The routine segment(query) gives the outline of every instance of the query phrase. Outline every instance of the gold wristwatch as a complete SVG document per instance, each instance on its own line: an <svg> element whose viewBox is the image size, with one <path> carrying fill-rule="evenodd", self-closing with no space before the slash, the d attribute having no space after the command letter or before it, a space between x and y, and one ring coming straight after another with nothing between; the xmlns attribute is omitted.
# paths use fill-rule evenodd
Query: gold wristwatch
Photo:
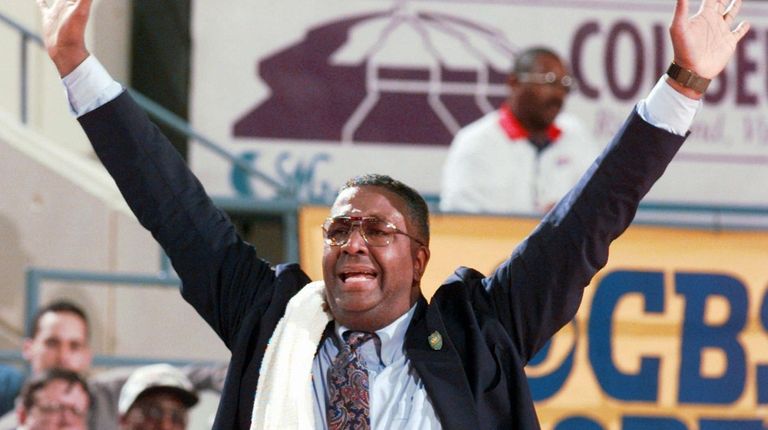
<svg viewBox="0 0 768 430"><path fill-rule="evenodd" d="M705 92L711 81L711 79L707 79L700 76L690 70L683 68L674 62L672 62L666 72L667 75L683 86L691 89L701 94Z"/></svg>

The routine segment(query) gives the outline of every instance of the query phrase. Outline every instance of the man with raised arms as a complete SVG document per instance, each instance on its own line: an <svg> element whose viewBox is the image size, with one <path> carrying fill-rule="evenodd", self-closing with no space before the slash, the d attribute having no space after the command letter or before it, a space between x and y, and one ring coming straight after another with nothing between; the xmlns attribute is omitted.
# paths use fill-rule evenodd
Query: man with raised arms
<svg viewBox="0 0 768 430"><path fill-rule="evenodd" d="M324 226L323 280L312 283L297 264L271 266L238 236L225 215L214 207L203 188L173 148L130 97L89 54L83 41L91 0L40 0L46 47L66 85L70 104L102 162L112 175L134 213L165 249L182 281L182 295L214 329L233 354L214 429L277 428L539 429L523 367L554 333L574 316L586 285L607 260L609 244L628 227L641 200L682 145L708 82L722 71L749 25L733 23L742 2L704 0L698 12L689 18L688 0L678 0L670 29L675 64L631 114L623 127L579 183L551 210L529 237L489 276L460 267L426 303L419 286L430 257L428 211L423 199L410 187L383 175L364 175L351 180L341 189Z"/></svg>

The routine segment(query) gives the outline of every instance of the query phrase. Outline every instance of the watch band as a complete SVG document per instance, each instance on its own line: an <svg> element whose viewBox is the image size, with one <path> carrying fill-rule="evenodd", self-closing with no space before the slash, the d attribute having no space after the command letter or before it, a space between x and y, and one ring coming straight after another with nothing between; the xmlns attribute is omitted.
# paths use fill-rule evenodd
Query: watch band
<svg viewBox="0 0 768 430"><path fill-rule="evenodd" d="M681 67L674 62L672 62L666 72L667 75L680 84L697 92L703 94L709 86L711 79L703 78L692 71Z"/></svg>

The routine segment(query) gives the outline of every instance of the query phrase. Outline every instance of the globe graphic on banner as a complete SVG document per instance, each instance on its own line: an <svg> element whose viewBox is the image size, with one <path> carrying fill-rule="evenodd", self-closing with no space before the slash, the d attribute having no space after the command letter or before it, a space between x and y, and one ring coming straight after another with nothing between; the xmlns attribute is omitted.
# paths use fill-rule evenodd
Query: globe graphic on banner
<svg viewBox="0 0 768 430"><path fill-rule="evenodd" d="M460 128L499 106L506 96L506 76L516 51L501 31L458 17L436 12L410 10L408 3L403 1L387 11L342 18L311 28L299 42L261 59L257 67L258 78L269 88L269 96L234 122L233 132L235 137L335 142L343 145L362 144L449 145L454 135Z"/></svg>

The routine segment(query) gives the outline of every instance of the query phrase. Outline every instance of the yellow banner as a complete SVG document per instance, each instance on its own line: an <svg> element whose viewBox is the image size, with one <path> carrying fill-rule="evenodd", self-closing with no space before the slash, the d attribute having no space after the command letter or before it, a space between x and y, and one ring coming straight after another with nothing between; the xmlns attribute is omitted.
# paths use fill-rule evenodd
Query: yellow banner
<svg viewBox="0 0 768 430"><path fill-rule="evenodd" d="M643 429L764 430L768 416L768 231L726 231L634 225L612 245L609 263L586 290L579 314L527 368L543 430ZM535 219L475 216L437 215L432 217L431 259L422 284L427 298L459 265L473 267L488 275L538 223ZM313 279L321 279L322 237L320 226L329 213L326 207L304 207L299 216L301 264Z"/></svg>

